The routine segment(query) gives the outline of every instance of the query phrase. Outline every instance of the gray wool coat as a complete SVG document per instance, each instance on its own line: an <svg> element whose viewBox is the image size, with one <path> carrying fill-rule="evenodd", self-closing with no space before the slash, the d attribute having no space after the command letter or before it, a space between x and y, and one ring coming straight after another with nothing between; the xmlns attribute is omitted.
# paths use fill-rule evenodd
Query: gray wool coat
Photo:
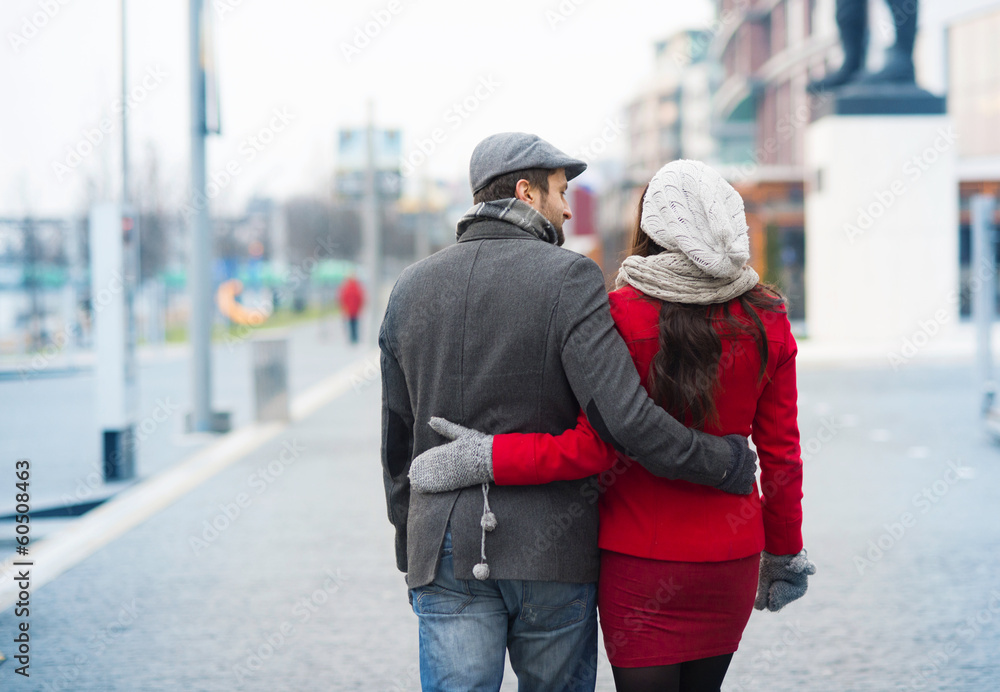
<svg viewBox="0 0 1000 692"><path fill-rule="evenodd" d="M429 417L438 416L487 433L530 432L559 433L574 426L581 406L601 437L657 475L712 485L722 482L735 456L727 440L687 429L651 401L642 386L626 347L614 327L601 271L592 260L554 245L549 239L502 220L482 219L468 225L455 244L404 270L392 292L379 335L383 389L382 426L382 460L389 519L396 529L396 560L411 589L434 581L446 527L451 524L455 575L460 579L473 579L472 569L479 561L483 494L480 486L436 494L411 493L407 475L411 460L425 450L448 441L428 426ZM491 486L489 500L499 524L485 539L491 578L587 583L598 580L597 481L593 478L534 486Z"/></svg>

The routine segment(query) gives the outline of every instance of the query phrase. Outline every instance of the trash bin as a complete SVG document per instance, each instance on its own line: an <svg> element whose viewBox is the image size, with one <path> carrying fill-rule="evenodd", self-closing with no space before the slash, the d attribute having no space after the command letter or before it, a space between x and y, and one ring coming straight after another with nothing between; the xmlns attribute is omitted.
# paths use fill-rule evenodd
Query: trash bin
<svg viewBox="0 0 1000 692"><path fill-rule="evenodd" d="M290 418L289 412L287 339L260 339L252 341L255 392L256 418L257 422L286 421Z"/></svg>

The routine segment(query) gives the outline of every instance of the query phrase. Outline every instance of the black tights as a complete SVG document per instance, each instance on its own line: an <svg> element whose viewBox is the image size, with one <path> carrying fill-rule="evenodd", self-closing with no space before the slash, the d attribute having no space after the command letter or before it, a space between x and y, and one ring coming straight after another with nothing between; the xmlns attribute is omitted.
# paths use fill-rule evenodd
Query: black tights
<svg viewBox="0 0 1000 692"><path fill-rule="evenodd" d="M617 692L719 692L733 655L727 654L713 657L694 660L672 665L635 668L626 668L612 667Z"/></svg>

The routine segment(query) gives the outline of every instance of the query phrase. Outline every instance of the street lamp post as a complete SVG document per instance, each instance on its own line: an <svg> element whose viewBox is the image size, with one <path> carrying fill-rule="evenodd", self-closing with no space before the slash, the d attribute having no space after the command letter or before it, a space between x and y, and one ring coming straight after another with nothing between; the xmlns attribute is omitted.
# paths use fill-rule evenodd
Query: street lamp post
<svg viewBox="0 0 1000 692"><path fill-rule="evenodd" d="M381 297L382 259L382 238L380 218L379 192L376 168L376 132L374 110L374 102L370 99L367 104L364 188L362 213L363 235L363 265L369 278L370 294L368 300L369 306L368 340L372 342L376 340L379 326L378 321L378 307Z"/></svg>
<svg viewBox="0 0 1000 692"><path fill-rule="evenodd" d="M186 426L189 432L227 432L229 428L228 416L224 413L213 413L211 406L211 331L213 314L211 260L211 230L206 183L206 137L208 133L206 101L206 45L203 20L204 0L190 0L190 49L191 190L189 202L189 215L191 240L189 266L189 292L191 304L190 325L192 392L192 410L189 414Z"/></svg>

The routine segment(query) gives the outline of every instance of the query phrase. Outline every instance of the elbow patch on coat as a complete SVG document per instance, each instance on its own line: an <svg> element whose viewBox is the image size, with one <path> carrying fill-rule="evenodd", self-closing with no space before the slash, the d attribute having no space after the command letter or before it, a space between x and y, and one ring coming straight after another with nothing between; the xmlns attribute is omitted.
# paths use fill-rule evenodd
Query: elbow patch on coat
<svg viewBox="0 0 1000 692"><path fill-rule="evenodd" d="M585 410L589 422L602 439L613 446L616 450L628 456L632 456L628 452L611 433L599 411L595 401L592 398L588 403Z"/></svg>
<svg viewBox="0 0 1000 692"><path fill-rule="evenodd" d="M391 450L387 455L387 469L391 478L395 479L406 471L412 452L409 427L399 414L388 410L385 445L387 450ZM406 453L399 453L403 449Z"/></svg>

